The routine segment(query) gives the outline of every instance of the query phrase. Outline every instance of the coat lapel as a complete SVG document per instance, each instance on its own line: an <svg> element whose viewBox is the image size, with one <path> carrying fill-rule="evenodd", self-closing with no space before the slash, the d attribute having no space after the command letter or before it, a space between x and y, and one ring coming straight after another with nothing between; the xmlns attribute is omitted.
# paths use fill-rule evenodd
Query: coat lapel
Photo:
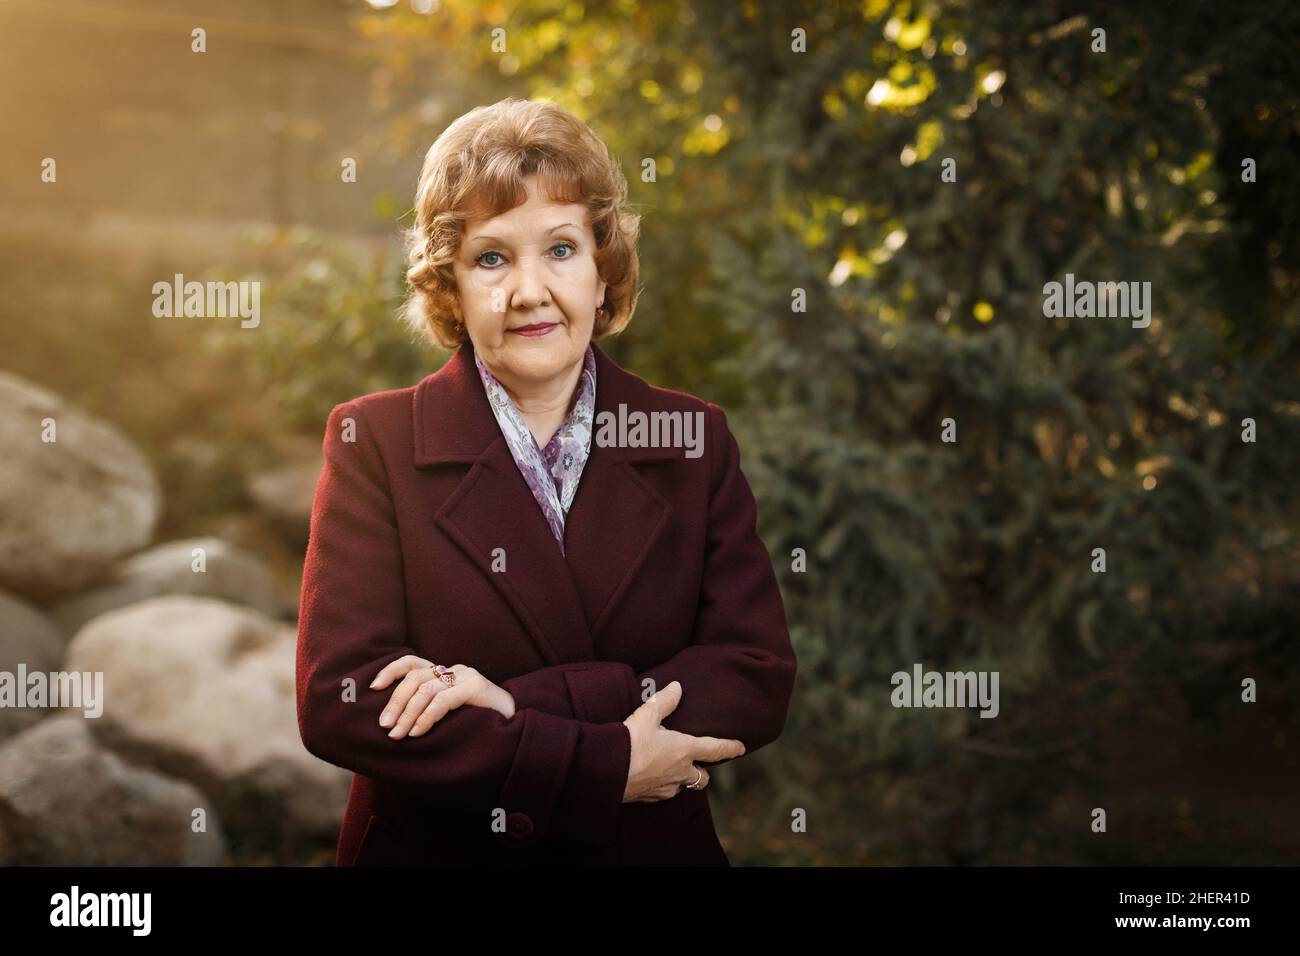
<svg viewBox="0 0 1300 956"><path fill-rule="evenodd" d="M682 457L681 449L600 447L594 443L566 522L566 551L596 650L600 651L599 638L606 621L637 574L671 516L671 504L646 481L639 470L649 462ZM606 412L617 416L620 404L631 410L650 411L650 389L644 381L618 366L598 347L594 347L597 367L596 416Z"/></svg>
<svg viewBox="0 0 1300 956"><path fill-rule="evenodd" d="M600 631L668 520L671 507L638 473L640 463L681 455L680 450L648 448L601 448L594 443L566 522L564 556L512 457L493 414L474 363L472 347L465 345L437 372L420 382L414 397L414 464L418 467L468 466L461 480L436 513L435 521L492 583L521 620L543 659L552 664L596 659ZM597 367L596 412L644 408L650 391L643 381L620 368L594 345ZM503 548L507 571L493 571L493 553Z"/></svg>

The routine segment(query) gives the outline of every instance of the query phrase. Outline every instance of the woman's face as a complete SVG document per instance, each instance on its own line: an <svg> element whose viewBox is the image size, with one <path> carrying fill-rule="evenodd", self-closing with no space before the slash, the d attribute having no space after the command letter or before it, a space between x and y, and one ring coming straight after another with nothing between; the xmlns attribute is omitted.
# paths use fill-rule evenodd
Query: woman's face
<svg viewBox="0 0 1300 956"><path fill-rule="evenodd" d="M540 193L536 174L526 178L527 202L494 218L467 221L453 269L464 323L473 347L490 372L513 392L526 391L562 378L582 362L593 331L595 309L603 302L606 285L599 277L594 257L595 239L583 204L556 204Z"/></svg>

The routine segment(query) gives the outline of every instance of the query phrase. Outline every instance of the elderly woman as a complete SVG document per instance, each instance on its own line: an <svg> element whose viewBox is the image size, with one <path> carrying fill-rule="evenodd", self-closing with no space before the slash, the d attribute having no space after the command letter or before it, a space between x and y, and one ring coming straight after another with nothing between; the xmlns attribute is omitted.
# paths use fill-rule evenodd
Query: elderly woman
<svg viewBox="0 0 1300 956"><path fill-rule="evenodd" d="M412 240L408 316L455 353L442 368L411 387L361 396L333 408L324 437L325 468L316 490L301 598L297 668L300 735L310 753L355 773L337 852L338 865L473 863L729 864L714 829L707 793L711 766L754 752L780 736L797 671L776 579L757 530L755 503L722 408L684 393L658 388L619 367L594 343L625 328L636 305L638 218L626 209L626 182L603 144L581 120L552 105L510 98L459 117L432 145L420 175Z"/></svg>

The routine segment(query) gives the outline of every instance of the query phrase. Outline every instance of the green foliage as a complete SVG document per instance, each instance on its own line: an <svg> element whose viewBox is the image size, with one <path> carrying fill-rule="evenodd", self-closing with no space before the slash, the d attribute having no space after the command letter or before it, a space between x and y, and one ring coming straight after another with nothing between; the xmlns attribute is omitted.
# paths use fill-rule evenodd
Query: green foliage
<svg viewBox="0 0 1300 956"><path fill-rule="evenodd" d="M838 773L859 775L874 766L948 768L950 782L970 778L978 752L1030 758L1073 750L1117 697L1205 679L1207 665L1280 652L1292 615L1280 570L1294 565L1295 506L1288 492L1297 459L1297 255L1295 10L1201 2L1130 9L1109 5L869 3L781 3L629 5L572 19L565 4L532 4L509 13L507 57L475 41L458 47L466 70L521 81L507 92L554 99L588 121L620 157L645 216L643 312L627 338L628 363L649 377L735 403L746 468L760 500L760 527L777 563L801 662L800 688L780 758L775 805L809 796L790 780L810 776L808 753L834 753ZM918 661L933 669L998 669L1010 706L996 722L960 712L904 712L889 706L889 675ZM1043 285L1072 271L1080 279L1152 283L1155 320L1144 330L1119 319L1045 319ZM989 837L957 838L965 811L933 792L932 822L952 838L940 858L979 858ZM1005 763L979 775L979 805L1019 800L1033 776ZM498 23L457 10L471 41ZM497 92L471 86L445 119ZM1240 182L1243 156L1269 171L1251 185ZM1258 444L1240 441L1245 417L1259 423ZM807 549L808 572L790 571L793 549ZM1091 571L1094 547L1107 549L1107 574ZM643 158L656 160L658 182L640 181ZM791 51L793 28L806 30L807 53ZM957 442L939 441L944 418L956 422ZM792 312L792 290L806 290L807 311ZM956 183L941 180L943 160L955 160ZM1106 29L1106 53L1092 50L1096 27ZM1233 618L1250 606L1251 632Z"/></svg>
<svg viewBox="0 0 1300 956"><path fill-rule="evenodd" d="M1239 175L1240 155L1213 162L1224 118L1198 95L1205 73L1222 73L1275 52L1267 32L1239 33L1260 45L1253 57L1142 13L1107 15L1109 53L1091 53L1087 16L1062 23L1045 6L973 11L948 6L932 23L900 6L883 10L866 34L895 39L874 43L867 77L854 29L817 30L818 109L801 63L772 57L757 71L752 48L732 65L735 83L765 91L761 122L800 148L780 175L786 202L750 224L761 254L743 286L767 289L770 308L733 316L758 331L753 357L768 388L753 432L754 476L763 490L766 539L786 568L794 546L811 550L808 575L785 574L792 614L813 663L799 719L820 736L843 742L862 764L890 755L940 759L945 722L892 710L883 691L891 672L914 660L942 669L1000 669L1005 693L1028 699L1094 670L1136 645L1149 656L1124 682L1184 678L1205 664L1188 650L1221 637L1226 596L1252 586L1233 556L1243 552L1280 561L1281 490L1296 465L1295 272L1276 271L1270 291L1251 297L1270 317L1227 313L1216 261L1258 223L1218 198ZM1068 272L1092 279L1152 282L1156 321L1145 331L1117 319L1046 319L1042 286ZM962 714L972 733L1021 743L1050 740L1067 728L1011 716L986 729ZM1279 130L1260 127L1248 154L1276 155ZM1269 436L1253 446L1239 440L1242 418L1254 417ZM794 286L808 288L810 310L793 316L784 304ZM1263 189L1295 211L1290 184L1274 182ZM1090 571L1092 548L1107 548L1108 574ZM1224 112L1253 108L1226 92L1214 98ZM941 421L957 423L957 443L940 443ZM941 181L944 157L956 159L957 183ZM1284 233L1270 237L1280 267ZM825 107L853 95L857 109ZM1159 36L1160 56L1141 55ZM1170 48L1165 27L1187 45ZM844 691L863 706L844 708Z"/></svg>
<svg viewBox="0 0 1300 956"><path fill-rule="evenodd" d="M419 338L396 318L402 290L402 262L397 254L384 250L369 257L299 228L281 236L257 238L247 245L248 269L227 268L220 279L262 281L261 320L257 327L243 328L235 322L208 326L207 344L213 353L240 366L244 381L268 417L274 416L276 428L317 438L330 411L337 403L371 392L412 385L445 362L446 353Z"/></svg>

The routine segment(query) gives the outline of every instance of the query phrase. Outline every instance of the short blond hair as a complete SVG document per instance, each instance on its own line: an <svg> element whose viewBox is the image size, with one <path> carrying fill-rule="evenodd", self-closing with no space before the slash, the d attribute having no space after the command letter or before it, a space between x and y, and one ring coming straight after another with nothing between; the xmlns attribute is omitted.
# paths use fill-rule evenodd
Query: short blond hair
<svg viewBox="0 0 1300 956"><path fill-rule="evenodd" d="M467 341L452 268L468 219L495 217L527 201L525 177L537 173L543 193L558 202L583 203L588 209L597 246L594 255L600 278L607 282L603 317L596 316L592 340L617 334L630 322L639 296L637 242L641 218L627 206L627 181L606 146L586 124L565 109L546 102L510 98L469 111L450 124L430 147L420 173L415 202L416 222L406 235L409 264L406 277L410 290L401 312L406 322L444 347L453 348Z"/></svg>

